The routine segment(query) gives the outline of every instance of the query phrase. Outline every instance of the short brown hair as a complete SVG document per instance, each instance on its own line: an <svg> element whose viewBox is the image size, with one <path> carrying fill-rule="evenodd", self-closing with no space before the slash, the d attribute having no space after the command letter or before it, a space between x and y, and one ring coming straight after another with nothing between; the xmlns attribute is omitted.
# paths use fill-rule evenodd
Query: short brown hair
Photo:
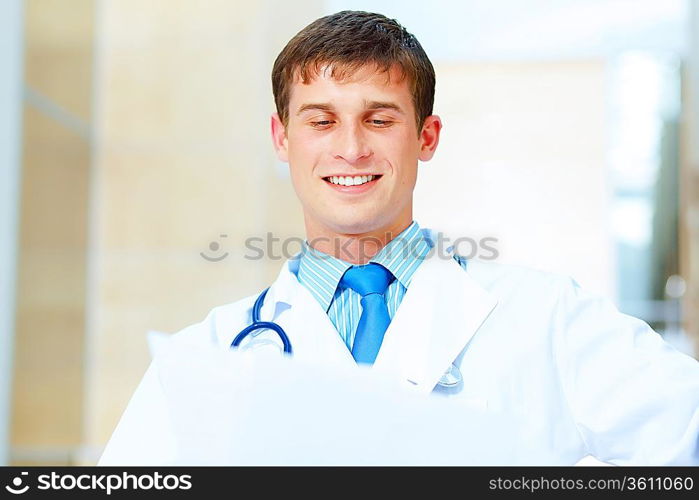
<svg viewBox="0 0 699 500"><path fill-rule="evenodd" d="M435 75L433 66L417 39L396 21L379 14L360 11L343 11L317 19L307 26L290 40L275 60L272 73L272 85L277 111L284 125L288 125L290 90L295 77L299 75L303 84L318 74L321 65L331 65L331 77L342 80L366 64L376 64L378 70L387 73L395 66L401 71L403 79L407 77L411 88L417 126L419 134L426 117L432 114L435 84Z"/></svg>

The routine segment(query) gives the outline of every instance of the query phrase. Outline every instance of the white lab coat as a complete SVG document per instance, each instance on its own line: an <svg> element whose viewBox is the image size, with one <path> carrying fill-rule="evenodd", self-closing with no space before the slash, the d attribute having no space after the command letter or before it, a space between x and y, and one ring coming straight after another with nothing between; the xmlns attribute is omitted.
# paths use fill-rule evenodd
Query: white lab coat
<svg viewBox="0 0 699 500"><path fill-rule="evenodd" d="M515 418L524 425L529 440L553 452L551 464L573 464L589 454L605 462L622 465L699 464L699 362L671 347L643 321L618 312L610 302L584 291L570 278L509 265L471 260L465 270L452 259L435 255L426 259L415 272L408 290L385 335L380 352L372 369L423 393L434 392ZM278 322L289 334L296 359L349 367L356 364L323 309L294 275L298 260L293 258L286 263L268 292L260 317ZM168 417L155 366L150 365L100 460L101 466L129 463L154 464L166 462L175 454L175 444L165 430ZM211 344L227 351L235 335L250 323L251 308L256 296L213 309L204 321L175 334L172 341L193 345ZM464 381L456 387L446 389L437 383L452 363L459 370ZM147 441L147 449L134 450Z"/></svg>

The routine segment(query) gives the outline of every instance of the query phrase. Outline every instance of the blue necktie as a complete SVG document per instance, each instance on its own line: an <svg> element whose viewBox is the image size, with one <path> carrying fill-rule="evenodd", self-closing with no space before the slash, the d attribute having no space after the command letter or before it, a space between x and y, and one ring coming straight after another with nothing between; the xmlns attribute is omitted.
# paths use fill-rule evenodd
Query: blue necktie
<svg viewBox="0 0 699 500"><path fill-rule="evenodd" d="M385 332L391 320L389 315L384 296L385 291L394 278L391 272L379 264L371 263L361 266L352 266L344 273L339 285L350 288L361 295L362 312L355 335L352 350L352 355L358 363L373 364L381 346Z"/></svg>

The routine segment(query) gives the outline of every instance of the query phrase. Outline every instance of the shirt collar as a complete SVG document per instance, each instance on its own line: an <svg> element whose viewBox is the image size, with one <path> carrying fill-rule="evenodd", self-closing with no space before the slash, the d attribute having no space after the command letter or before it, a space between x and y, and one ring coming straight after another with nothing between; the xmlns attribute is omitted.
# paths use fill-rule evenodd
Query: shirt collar
<svg viewBox="0 0 699 500"><path fill-rule="evenodd" d="M300 282L307 288L326 312L329 308L339 282L345 272L352 264L320 251L313 249L305 240L302 250L297 275ZM413 221L409 226L393 239L369 261L380 264L388 269L403 286L407 289L415 271L430 249L430 245L426 240L417 222Z"/></svg>

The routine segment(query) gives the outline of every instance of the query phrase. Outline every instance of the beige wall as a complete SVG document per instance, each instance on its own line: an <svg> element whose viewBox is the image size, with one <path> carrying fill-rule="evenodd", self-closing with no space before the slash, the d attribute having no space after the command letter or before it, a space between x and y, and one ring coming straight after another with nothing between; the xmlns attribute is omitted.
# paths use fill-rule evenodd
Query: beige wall
<svg viewBox="0 0 699 500"><path fill-rule="evenodd" d="M20 236L11 434L11 463L69 462L72 449L80 444L82 437L83 386L85 373L83 369L85 326L85 301L88 189L91 152L88 121L90 116L92 67L92 1L74 0L69 11L61 1L32 0L25 3L25 85L27 89L24 111Z"/></svg>

